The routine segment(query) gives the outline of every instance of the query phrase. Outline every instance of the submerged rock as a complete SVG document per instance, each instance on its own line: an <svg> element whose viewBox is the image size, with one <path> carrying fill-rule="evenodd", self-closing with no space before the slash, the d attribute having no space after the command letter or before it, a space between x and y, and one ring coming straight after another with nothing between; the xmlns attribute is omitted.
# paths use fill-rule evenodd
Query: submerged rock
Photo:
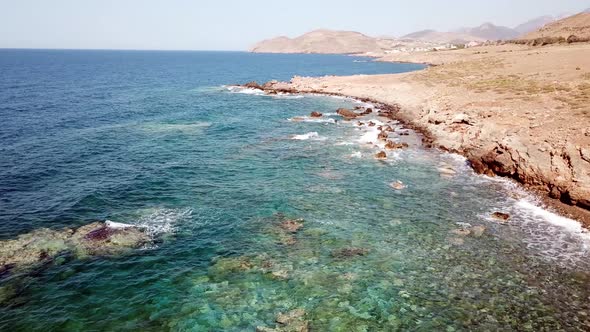
<svg viewBox="0 0 590 332"><path fill-rule="evenodd" d="M96 222L74 229L53 230L45 228L35 230L29 233L20 235L16 239L0 241L0 270L5 271L24 269L52 260L56 256L63 253L70 253L80 257L91 255L107 255L121 253L127 250L139 247L152 240L143 230L132 226L126 227L119 226L115 227L109 227L106 223Z"/></svg>
<svg viewBox="0 0 590 332"><path fill-rule="evenodd" d="M276 318L277 325L275 328L263 327L261 326L255 328L257 332L309 332L309 322L305 318L305 309L296 309L285 313L279 313Z"/></svg>
<svg viewBox="0 0 590 332"><path fill-rule="evenodd" d="M400 181L397 181L390 183L390 187L396 190L402 190L406 188L406 185L402 184L404 183Z"/></svg>
<svg viewBox="0 0 590 332"><path fill-rule="evenodd" d="M281 223L281 228L286 231L292 233L297 233L303 226L303 220L299 219L297 220L286 220L282 222Z"/></svg>
<svg viewBox="0 0 590 332"><path fill-rule="evenodd" d="M337 249L332 251L331 256L338 259L350 258L355 257L362 256L366 256L369 252L369 250L365 248L349 247L347 248Z"/></svg>
<svg viewBox="0 0 590 332"><path fill-rule="evenodd" d="M384 141L386 141L388 138L388 133L384 131L381 131L378 135L378 139Z"/></svg>
<svg viewBox="0 0 590 332"><path fill-rule="evenodd" d="M472 235L475 237L480 237L485 233L486 229L486 227L482 226L473 226L471 229Z"/></svg>
<svg viewBox="0 0 590 332"><path fill-rule="evenodd" d="M318 112L315 111L311 112L310 116L313 118L319 118L323 116L323 114L319 112Z"/></svg>
<svg viewBox="0 0 590 332"><path fill-rule="evenodd" d="M284 269L281 269L273 271L272 270L271 275L272 277L278 280L288 280L289 278L289 274L288 270Z"/></svg>
<svg viewBox="0 0 590 332"><path fill-rule="evenodd" d="M471 234L471 231L469 229L463 228L459 228L461 229L456 229L451 231L451 233L452 233L459 236L467 236Z"/></svg>
<svg viewBox="0 0 590 332"><path fill-rule="evenodd" d="M209 267L208 273L208 277L214 280L224 280L230 275L234 273L245 273L253 269L254 269L254 264L251 262L249 257L243 256L238 257L229 257L219 258L215 260L213 265Z"/></svg>
<svg viewBox="0 0 590 332"><path fill-rule="evenodd" d="M478 238L482 236L485 232L486 231L486 227L482 226L471 226L467 223L464 227L449 231L453 234L462 237L470 236Z"/></svg>
<svg viewBox="0 0 590 332"><path fill-rule="evenodd" d="M509 220L510 219L510 215L506 213L498 212L494 212L492 215L493 218L502 222L505 222Z"/></svg>

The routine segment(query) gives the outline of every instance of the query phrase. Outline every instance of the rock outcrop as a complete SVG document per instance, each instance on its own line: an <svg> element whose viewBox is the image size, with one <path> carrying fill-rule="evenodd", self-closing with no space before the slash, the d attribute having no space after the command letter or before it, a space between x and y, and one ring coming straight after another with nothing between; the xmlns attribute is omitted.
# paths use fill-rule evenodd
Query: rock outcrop
<svg viewBox="0 0 590 332"><path fill-rule="evenodd" d="M409 147L410 146L406 143L396 143L392 141L387 141L386 145L385 143L385 148L389 150L404 149Z"/></svg>
<svg viewBox="0 0 590 332"><path fill-rule="evenodd" d="M339 108L336 113L348 120L350 120L355 119L355 118L360 116L360 115L353 111L345 108Z"/></svg>
<svg viewBox="0 0 590 332"><path fill-rule="evenodd" d="M141 229L134 227L121 227L113 228L102 222L96 222L74 229L55 230L44 228L35 230L29 233L23 234L15 239L0 241L0 269L6 272L28 270L51 260L55 257L62 254L70 254L79 257L98 255L110 255L122 253L130 249L137 248L151 241L150 237Z"/></svg>

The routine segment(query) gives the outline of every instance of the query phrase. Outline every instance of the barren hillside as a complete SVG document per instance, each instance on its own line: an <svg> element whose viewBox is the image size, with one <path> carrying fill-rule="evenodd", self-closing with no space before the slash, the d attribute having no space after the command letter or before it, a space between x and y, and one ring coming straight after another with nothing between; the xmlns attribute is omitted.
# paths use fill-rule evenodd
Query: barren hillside
<svg viewBox="0 0 590 332"><path fill-rule="evenodd" d="M534 39L544 37L560 37L567 38L573 35L579 38L590 38L590 13L581 13L576 15L551 23L534 32L525 35L524 39Z"/></svg>

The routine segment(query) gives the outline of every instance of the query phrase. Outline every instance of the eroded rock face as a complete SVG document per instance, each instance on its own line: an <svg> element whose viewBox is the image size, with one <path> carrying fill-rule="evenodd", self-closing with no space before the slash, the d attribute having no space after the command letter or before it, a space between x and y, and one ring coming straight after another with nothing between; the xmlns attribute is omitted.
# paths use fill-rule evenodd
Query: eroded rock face
<svg viewBox="0 0 590 332"><path fill-rule="evenodd" d="M102 222L96 222L75 229L53 230L45 228L35 230L29 233L23 234L14 239L0 242L0 270L21 270L32 268L36 265L50 260L56 256L63 253L73 254L77 257L83 257L91 255L108 255L120 253L130 249L139 247L151 241L150 237L144 232L136 227L116 228L111 228Z"/></svg>

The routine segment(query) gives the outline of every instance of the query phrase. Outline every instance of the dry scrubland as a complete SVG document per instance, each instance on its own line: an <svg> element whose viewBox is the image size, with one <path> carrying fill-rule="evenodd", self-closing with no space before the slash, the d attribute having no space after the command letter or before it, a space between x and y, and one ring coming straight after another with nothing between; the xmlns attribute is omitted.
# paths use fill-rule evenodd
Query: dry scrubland
<svg viewBox="0 0 590 332"><path fill-rule="evenodd" d="M388 104L397 104L401 109L397 116L421 128L433 138L436 146L466 155L477 171L510 177L557 200L549 200L566 213L590 224L590 67L590 44L567 44L541 47L514 45L490 46L461 50L388 55L378 60L430 63L434 65L420 72L391 75L309 78L295 77L290 84L277 84L275 89L333 93L368 99Z"/></svg>

